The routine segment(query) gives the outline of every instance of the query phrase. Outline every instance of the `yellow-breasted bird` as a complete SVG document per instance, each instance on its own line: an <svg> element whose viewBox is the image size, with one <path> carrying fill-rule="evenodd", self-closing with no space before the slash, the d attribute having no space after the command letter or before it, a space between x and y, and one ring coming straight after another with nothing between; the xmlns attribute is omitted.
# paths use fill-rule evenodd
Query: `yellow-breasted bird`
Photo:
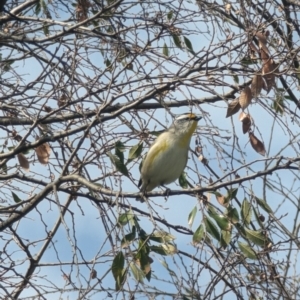
<svg viewBox="0 0 300 300"><path fill-rule="evenodd" d="M198 121L203 117L201 117L191 113L187 113L177 116L173 123L165 132L158 136L154 143L150 148L148 152L141 168L141 178L139 182L139 186L142 192L152 191L156 186L163 186L172 182L179 178L187 164L189 145L193 134L196 129Z"/></svg>

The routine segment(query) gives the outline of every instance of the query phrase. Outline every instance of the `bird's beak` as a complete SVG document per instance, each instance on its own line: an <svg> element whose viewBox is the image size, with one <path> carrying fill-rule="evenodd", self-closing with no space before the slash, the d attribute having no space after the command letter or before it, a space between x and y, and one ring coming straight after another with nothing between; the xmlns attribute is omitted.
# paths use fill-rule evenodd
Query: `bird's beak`
<svg viewBox="0 0 300 300"><path fill-rule="evenodd" d="M195 116L195 119L193 120L198 121L203 118L200 116Z"/></svg>

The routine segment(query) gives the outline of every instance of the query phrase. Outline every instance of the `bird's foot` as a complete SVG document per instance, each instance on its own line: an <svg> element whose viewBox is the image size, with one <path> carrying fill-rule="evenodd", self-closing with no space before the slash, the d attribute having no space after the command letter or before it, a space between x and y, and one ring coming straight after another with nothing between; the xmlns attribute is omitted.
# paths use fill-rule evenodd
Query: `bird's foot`
<svg viewBox="0 0 300 300"><path fill-rule="evenodd" d="M167 187L166 188L163 184L164 189L165 187L164 197L165 195L165 200L167 200L169 196L169 194L171 190Z"/></svg>
<svg viewBox="0 0 300 300"><path fill-rule="evenodd" d="M139 196L136 197L136 201L138 201L142 203L143 203L148 200L146 195L146 191L145 190L141 192Z"/></svg>

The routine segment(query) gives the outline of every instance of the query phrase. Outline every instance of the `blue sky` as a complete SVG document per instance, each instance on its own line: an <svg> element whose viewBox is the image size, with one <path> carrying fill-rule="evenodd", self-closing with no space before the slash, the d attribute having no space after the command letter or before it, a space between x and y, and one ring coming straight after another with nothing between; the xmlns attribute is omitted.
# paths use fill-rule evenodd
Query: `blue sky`
<svg viewBox="0 0 300 300"><path fill-rule="evenodd" d="M227 104L223 101L193 107L193 112L202 114L203 118L191 142L191 149L194 150L196 137L200 139L204 157L208 159L210 166L221 178L236 168L241 168L237 173L242 177L264 170L268 164L274 165L279 155L291 158L298 156L299 124L291 120L289 114L285 113L274 120L274 111L269 108L274 98L274 90L266 96L264 91L262 97L252 102L248 110L255 121L255 133L265 144L268 154L263 158L251 148L248 136L242 134L241 123L238 119L238 114L226 119ZM33 281L44 285L45 290L54 290L56 285L63 288L62 298L79 299L78 292L71 291L72 287L66 283L62 277L62 273L71 274L71 280L76 286L89 287L97 282L92 280L88 283L92 261L102 283L95 286L95 293L90 299L108 298L107 291L113 293L115 283L110 270L112 260L118 249L112 249L102 224L100 216L103 212L97 208L88 199L79 197L72 202L64 219L66 226L61 225L40 263L43 264ZM127 96L121 97L114 91L105 91L97 96L108 101L114 92L117 99L113 104L131 102L156 84L161 84L156 76L163 73L162 82L167 82L173 74L182 68L180 74L187 70L196 58L185 50L181 50L176 47L170 51L170 61L161 56L140 57L138 61L141 67L137 73L128 71L124 77L120 76L116 80L124 85L120 93L128 92ZM291 230L297 215L299 191L294 174L290 171L279 171L267 177L267 181L280 180L286 197L269 188L266 189L261 178L246 182L239 186L237 197L241 202L252 194L266 200L282 223ZM195 280L195 288L199 286L203 293L211 281L211 273L185 257L177 255L162 257L157 254L150 254L154 261L152 266L153 276L157 276L159 280L152 279L150 283L151 287L174 293L177 292L172 282L184 278L178 285L183 289L191 284L189 280ZM145 203L139 203L131 199L118 198L120 202L159 216L172 224L188 227L188 215L196 205L198 210L192 229L196 230L202 221L205 213L203 205L194 197L181 195L169 197L167 201L162 197L153 197L150 202L151 208ZM37 254L47 235L59 218L59 211L55 198L51 195L14 227L20 236L28 242L33 242L29 247L33 254ZM208 75L199 71L199 81L203 80L203 86L194 86L186 79L186 85L168 93L166 100L178 101L188 99L197 99L210 96L214 93L222 94L229 91L229 87L209 91L210 87L205 85L208 76L212 76L229 84L237 86L233 79L233 75L224 76L212 74ZM216 34L208 16L206 21L196 17L193 22L177 25L182 29L193 30L193 34L188 36L198 57L210 50L211 35ZM102 153L107 145L112 146L120 139L126 146L125 159L129 149L140 141L140 136L131 134L127 126L121 125L121 121L116 119L104 124L107 135L98 137ZM178 114L189 111L190 107L167 109L163 108L155 110L154 119L151 119L151 111L139 112L140 119L144 119L145 123L132 121L134 128L140 132L144 129L151 131L165 129L172 123L172 114ZM176 237L175 243L178 248L204 261L209 261L211 266L218 269L218 262L211 260L211 249L204 244L192 245L192 237L170 230L170 233ZM140 158L128 166L135 184L124 176L109 177L105 180L98 182L116 191L137 192ZM217 180L191 150L186 171L190 183L206 187L209 183L209 179ZM26 155L32 164L29 175L50 182L52 174L57 178L60 174L60 169L52 152L50 165L42 166L36 161L33 165L34 151ZM79 70L81 84L73 85L70 81L67 88L73 98L82 97L98 75L98 69L83 68ZM43 69L34 58L12 64L15 71L23 75L24 85L37 79ZM19 266L15 269L23 275L28 266L24 253L14 241L5 242L12 237L3 232L2 248L7 244L7 250ZM92 181L115 169L107 156L102 154L100 160L89 166L88 172ZM118 214L125 213L121 207L108 208L104 205L106 210L104 214L118 246L123 233L121 229L115 229ZM29 91L27 96L36 95L36 107L42 103L56 108L57 104L53 94L48 100L48 85L36 84L42 89ZM104 56L95 48L88 58L93 65L103 69L105 60L112 53L106 52ZM152 220L137 213L141 227L150 234L154 228L168 229L159 223L155 226ZM17 182L15 192L24 201L24 194L33 195L39 190L27 184ZM139 89L133 84L126 84L144 76L143 71L149 72L156 78L144 82L145 86ZM274 243L280 250L285 248L287 244L275 244L280 241L283 235L270 225ZM80 158L85 158L87 153L91 153L91 141L87 138L78 153ZM139 287L131 276L125 287L134 291L146 287L146 279ZM113 71L98 78L103 86L107 85L120 68ZM239 67L240 56L230 55L222 56L222 63L235 62ZM84 103L83 109L93 109L99 105L96 98L86 97L89 102ZM173 44L172 38L167 37L151 45L154 49L158 46L162 48L164 43ZM148 37L142 29L138 34L137 42L142 46ZM76 58L82 61L86 59L87 54L83 44ZM151 135L144 143L143 156L155 137ZM58 192L58 200L62 206L67 200L66 194ZM61 78L53 71L50 77L56 82L62 82L67 78ZM240 83L247 81L252 77L247 72L238 78ZM11 159L8 164L12 171L19 165L16 159ZM3 185L3 193L7 200L11 198L8 186ZM280 261L285 259L286 253L278 251L274 256ZM296 270L298 267L298 252L294 251L292 255ZM51 147L61 156L58 142L52 142ZM78 135L68 139L74 148L78 142ZM64 123L51 127L53 132L64 129ZM211 199L211 203L223 210L218 204L214 195L207 194ZM174 273L172 277L161 261L164 259ZM57 57L69 51L66 47L60 46ZM24 135L28 127L17 127L18 134ZM194 4L185 4L190 13L196 10ZM35 292L30 288L23 292L22 296L30 295ZM170 185L170 189L181 190L177 182ZM242 33L236 28L228 26L237 36ZM242 36L232 42L232 46L246 38ZM221 282L216 289L216 293L221 292L224 287ZM130 33L125 37L130 41L134 40L134 34ZM57 44L47 46L50 51L55 51ZM173 299L168 295L161 295L158 299ZM54 299L52 293L43 295L48 299ZM181 63L179 67L172 63L171 58ZM141 12L133 8L131 12L133 16ZM5 73L3 79L9 78L14 73ZM16 103L21 100L16 97L8 103ZM131 122L131 114L125 113L125 118ZM232 299L232 294L228 294L223 299ZM160 64L158 69L150 58ZM218 61L213 59L209 65L215 65ZM219 193L226 194L226 189L220 189ZM69 67L72 61L65 57ZM35 136L31 135L28 140L34 141ZM97 288L106 290L97 294ZM122 299L124 295L120 294L115 299ZM148 103L156 103L156 99L151 99ZM131 20L127 19L124 24L129 25ZM214 239L214 246L218 248L218 243ZM248 273L242 267L240 273ZM4 140L7 134L2 130ZM89 193L83 187L82 193ZM59 262L67 263L58 267ZM294 134L292 140L289 130ZM229 175L225 180L233 179ZM290 110L295 109L291 103ZM227 38L223 34L223 42ZM69 48L71 56L73 48ZM4 49L3 54L9 53ZM97 133L98 126L93 133Z"/></svg>

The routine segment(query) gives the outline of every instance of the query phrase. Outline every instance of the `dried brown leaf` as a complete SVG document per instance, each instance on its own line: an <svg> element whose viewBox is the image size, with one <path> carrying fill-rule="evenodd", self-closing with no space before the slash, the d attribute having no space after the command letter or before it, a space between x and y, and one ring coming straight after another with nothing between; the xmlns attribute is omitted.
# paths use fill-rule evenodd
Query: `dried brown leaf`
<svg viewBox="0 0 300 300"><path fill-rule="evenodd" d="M82 22L88 19L88 15L89 9L91 5L89 1L87 0L78 0L78 1L76 9L76 17L78 22Z"/></svg>
<svg viewBox="0 0 300 300"><path fill-rule="evenodd" d="M204 165L208 165L208 160L202 155L201 154L198 158L198 160L204 164Z"/></svg>
<svg viewBox="0 0 300 300"><path fill-rule="evenodd" d="M267 83L264 77L263 76L263 80L262 89L266 91L267 91L268 94L268 88Z"/></svg>
<svg viewBox="0 0 300 300"><path fill-rule="evenodd" d="M16 130L12 130L12 133L11 131L13 139L19 142L23 139L22 138L18 133Z"/></svg>
<svg viewBox="0 0 300 300"><path fill-rule="evenodd" d="M51 149L48 143L44 143L36 148L35 149L38 159L40 163L46 165L48 163L51 152Z"/></svg>
<svg viewBox="0 0 300 300"><path fill-rule="evenodd" d="M58 106L60 107L64 106L67 102L67 96L64 92L58 100Z"/></svg>
<svg viewBox="0 0 300 300"><path fill-rule="evenodd" d="M269 92L275 84L275 71L277 71L278 65L271 59L264 64L262 70L263 78L265 79L266 83L266 90L268 94Z"/></svg>
<svg viewBox="0 0 300 300"><path fill-rule="evenodd" d="M267 36L266 34L262 32L258 32L257 34L256 32L256 37L257 37L259 42L259 46L261 57L263 61L267 59L269 59L270 55L269 51L267 47Z"/></svg>
<svg viewBox="0 0 300 300"><path fill-rule="evenodd" d="M261 92L261 91L263 87L263 77L261 75L257 74L253 76L251 87L252 96L255 98L257 98Z"/></svg>
<svg viewBox="0 0 300 300"><path fill-rule="evenodd" d="M226 118L227 118L233 115L239 111L241 107L239 101L239 99L236 99L230 103L227 110Z"/></svg>
<svg viewBox="0 0 300 300"><path fill-rule="evenodd" d="M254 150L260 154L264 156L266 152L264 145L252 132L249 132L249 134L250 142Z"/></svg>
<svg viewBox="0 0 300 300"><path fill-rule="evenodd" d="M18 155L17 153L18 160L21 167L27 172L28 172L30 167L29 162L23 153L19 153Z"/></svg>
<svg viewBox="0 0 300 300"><path fill-rule="evenodd" d="M45 111L49 113L50 111L51 113L52 109L50 106L46 106L45 104L44 109Z"/></svg>
<svg viewBox="0 0 300 300"><path fill-rule="evenodd" d="M225 206L223 207L228 207L229 203L228 200L227 202L225 196L221 195L216 195L216 198L220 205Z"/></svg>
<svg viewBox="0 0 300 300"><path fill-rule="evenodd" d="M239 98L239 103L242 109L243 110L247 108L251 102L252 98L252 94L251 90L249 86L246 86L242 92Z"/></svg>
<svg viewBox="0 0 300 300"><path fill-rule="evenodd" d="M97 271L94 269L92 269L90 273L90 277L91 279L95 279L97 276Z"/></svg>
<svg viewBox="0 0 300 300"><path fill-rule="evenodd" d="M251 118L249 114L248 114L243 118L242 123L243 123L242 126L243 132L244 134L248 132L250 128L252 123L251 122Z"/></svg>
<svg viewBox="0 0 300 300"><path fill-rule="evenodd" d="M243 119L249 114L247 114L242 111L239 116L239 119L242 123Z"/></svg>

